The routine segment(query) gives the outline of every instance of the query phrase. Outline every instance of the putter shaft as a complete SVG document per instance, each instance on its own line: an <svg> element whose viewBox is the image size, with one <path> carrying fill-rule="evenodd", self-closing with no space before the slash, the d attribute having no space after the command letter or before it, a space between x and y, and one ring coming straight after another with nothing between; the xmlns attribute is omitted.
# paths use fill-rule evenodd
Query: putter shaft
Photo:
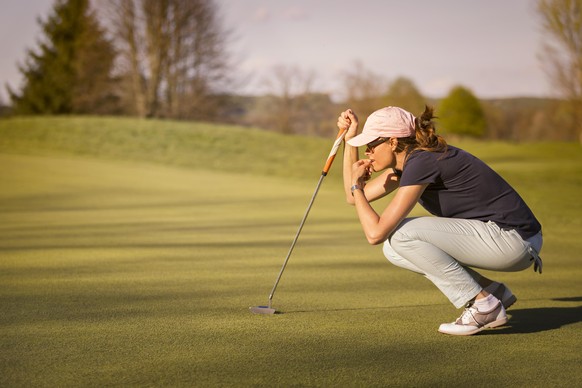
<svg viewBox="0 0 582 388"><path fill-rule="evenodd" d="M325 170L320 177L313 195L309 203L305 213L290 247L282 267L278 275L269 297L268 304L270 309L272 305L272 300L279 282L294 248L303 227L311 209L324 178L326 174Z"/></svg>
<svg viewBox="0 0 582 388"><path fill-rule="evenodd" d="M324 166L315 190L312 196L305 213L302 219L296 234L293 240L289 250L269 296L268 303L268 309L273 311L269 313L275 313L272 309L272 300L280 280L296 243L310 211L320 187L334 160L340 146L347 132L347 128L340 129Z"/></svg>

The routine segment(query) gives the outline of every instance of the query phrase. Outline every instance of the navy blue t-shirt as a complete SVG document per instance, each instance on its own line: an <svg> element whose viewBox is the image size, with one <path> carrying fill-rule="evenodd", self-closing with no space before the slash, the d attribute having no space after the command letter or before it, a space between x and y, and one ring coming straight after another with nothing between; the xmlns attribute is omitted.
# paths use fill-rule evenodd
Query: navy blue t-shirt
<svg viewBox="0 0 582 388"><path fill-rule="evenodd" d="M405 186L423 184L429 184L422 195L419 203L432 214L440 217L470 219L485 221L492 221L502 228L515 229L523 239L527 239L541 231L541 225L523 199L505 180L482 161L464 150L449 145L446 152L430 152L421 150L413 152L408 158L404 166L400 180L400 186Z"/></svg>

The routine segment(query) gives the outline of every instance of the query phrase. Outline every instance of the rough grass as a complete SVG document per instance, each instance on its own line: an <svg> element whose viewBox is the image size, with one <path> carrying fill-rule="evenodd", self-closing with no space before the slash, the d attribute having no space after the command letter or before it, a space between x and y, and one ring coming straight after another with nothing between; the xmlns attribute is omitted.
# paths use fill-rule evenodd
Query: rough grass
<svg viewBox="0 0 582 388"><path fill-rule="evenodd" d="M281 167L286 168L284 175L292 177L304 177L313 171L313 166L321 164L323 168L322 154L328 155L329 141L304 137L285 136L251 128L215 125L201 123L102 117L54 117L18 117L7 120L0 120L0 150L21 153L41 153L46 154L64 152L68 154L129 161L144 161L175 166L213 170L227 170L231 172L264 175L282 175Z"/></svg>
<svg viewBox="0 0 582 388"><path fill-rule="evenodd" d="M352 208L344 205L339 184L339 162L335 165L321 190L275 296L275 306L285 313L269 317L249 314L248 306L265 303L317 180L331 140L288 137L247 129L196 124L91 118L0 120L0 386L494 386L569 386L582 378L579 366L582 341L582 292L580 258L582 153L575 144L496 144L468 142L461 145L487 160L517 187L544 224L544 275L527 272L494 275L509 284L518 297L507 326L466 339L437 334L438 324L455 319L458 313L428 281L387 264L379 248L366 245ZM130 133L140 126L148 135L132 143ZM279 155L266 164L270 143ZM229 167L214 163L215 158L237 162ZM227 133L239 148L224 143Z"/></svg>

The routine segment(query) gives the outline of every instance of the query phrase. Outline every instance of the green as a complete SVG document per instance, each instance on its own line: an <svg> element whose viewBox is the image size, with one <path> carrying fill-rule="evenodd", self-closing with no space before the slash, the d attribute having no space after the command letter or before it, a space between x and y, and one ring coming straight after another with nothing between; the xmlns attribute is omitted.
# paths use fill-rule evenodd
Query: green
<svg viewBox="0 0 582 388"><path fill-rule="evenodd" d="M463 386L570 386L581 380L582 315L581 222L582 153L578 144L556 143L522 144L473 142L455 143L486 160L518 190L544 225L544 275L529 271L488 275L507 283L518 297L508 325L466 339L437 333L438 324L454 320L459 314L428 280L388 264L379 247L367 245L353 209L344 203L339 156L320 191L277 290L273 305L284 313L265 317L249 314L248 306L264 305L314 189L333 139L284 136L252 129L198 123L71 117L1 120L0 129L0 386ZM388 199L373 205L381 209Z"/></svg>

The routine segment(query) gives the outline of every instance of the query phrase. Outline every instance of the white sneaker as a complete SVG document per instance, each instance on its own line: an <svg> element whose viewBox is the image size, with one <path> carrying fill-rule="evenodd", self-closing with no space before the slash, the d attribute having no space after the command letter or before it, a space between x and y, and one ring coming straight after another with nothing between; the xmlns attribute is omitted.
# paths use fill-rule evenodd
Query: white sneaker
<svg viewBox="0 0 582 388"><path fill-rule="evenodd" d="M506 313L501 301L498 301L497 305L489 311L479 311L474 305L466 308L463 314L454 322L441 324L438 331L442 333L454 335L473 335L487 328L497 327L503 325L508 321Z"/></svg>
<svg viewBox="0 0 582 388"><path fill-rule="evenodd" d="M516 302L517 298L505 284L496 282L493 282L488 286L483 289L493 295L502 302L503 306L506 310Z"/></svg>

